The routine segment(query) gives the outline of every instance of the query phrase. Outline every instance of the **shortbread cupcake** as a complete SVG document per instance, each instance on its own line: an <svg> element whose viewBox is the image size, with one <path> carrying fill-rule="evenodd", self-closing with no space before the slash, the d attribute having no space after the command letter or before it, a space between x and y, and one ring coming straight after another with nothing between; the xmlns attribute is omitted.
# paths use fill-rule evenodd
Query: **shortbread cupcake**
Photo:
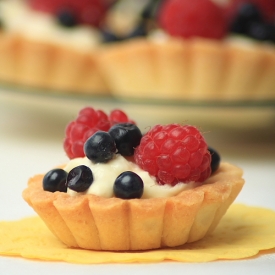
<svg viewBox="0 0 275 275"><path fill-rule="evenodd" d="M212 233L227 210L242 189L244 182L241 169L231 164L220 161L220 157L216 151L208 147L203 136L195 126L172 124L163 126L157 125L143 135L135 124L129 122L127 117L122 118L123 112L116 110L116 116L120 123L113 123L114 113L109 116L110 127L106 130L98 130L86 140L83 147L84 157L80 157L81 153L70 151L69 156L71 160L64 166L51 170L44 175L36 175L29 180L28 186L23 193L23 197L26 201L37 213L56 237L69 247L97 250L116 251L131 251L156 249L168 247L174 247L199 240ZM94 109L84 108L76 120L72 122L66 132L67 138L73 139L71 146L81 140L82 130L81 125L87 125L87 121L95 119L99 123L104 121L96 115L96 119ZM79 129L79 133L71 128Z"/></svg>
<svg viewBox="0 0 275 275"><path fill-rule="evenodd" d="M14 84L23 87L29 87L36 88L36 90L45 89L52 91L96 94L100 95L108 94L108 88L98 66L98 58L97 51L98 47L102 42L102 37L95 24L99 22L93 22L89 25L81 24L76 25L76 23L66 12L62 10L62 3L59 1L46 1L16 0L2 0L0 3L0 20L1 24L0 37L0 61L2 65L0 71L0 82ZM60 15L52 16L54 11L46 12L42 8L58 8L60 5ZM84 1L75 2L76 7ZM99 1L93 0L90 5Z"/></svg>
<svg viewBox="0 0 275 275"><path fill-rule="evenodd" d="M159 4L146 11L140 24L147 25L146 34L143 38L111 44L102 49L102 68L113 94L119 98L142 99L161 99L207 101L242 101L275 100L275 45L275 8L274 1L243 0L221 1L199 0L195 1L179 0L164 0L162 1L151 1ZM226 2L219 5L215 2Z"/></svg>

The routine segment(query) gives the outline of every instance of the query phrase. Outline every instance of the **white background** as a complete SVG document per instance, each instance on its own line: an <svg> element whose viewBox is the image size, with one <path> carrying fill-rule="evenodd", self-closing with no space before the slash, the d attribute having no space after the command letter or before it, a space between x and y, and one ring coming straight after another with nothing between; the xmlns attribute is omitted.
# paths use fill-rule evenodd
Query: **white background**
<svg viewBox="0 0 275 275"><path fill-rule="evenodd" d="M23 201L21 194L27 183L28 178L34 174L46 172L56 165L66 162L67 158L62 147L65 125L75 117L79 109L88 105L103 109L107 111L116 107L124 109L138 124L143 132L152 124L174 122L194 124L202 129L209 144L219 151L223 160L231 162L243 168L246 185L236 201L253 206L259 206L275 209L275 108L271 106L240 106L234 107L220 106L160 105L119 103L108 100L92 100L91 98L67 97L15 91L11 89L0 88L0 177L0 220L12 220L35 214L33 210ZM63 263L44 262L27 260L20 258L0 257L0 274L48 274L110 274L153 274L153 272L160 274L208 274L245 274L275 274L275 254L268 254L257 258L235 261L222 261L200 264L179 263L131 264L78 265Z"/></svg>

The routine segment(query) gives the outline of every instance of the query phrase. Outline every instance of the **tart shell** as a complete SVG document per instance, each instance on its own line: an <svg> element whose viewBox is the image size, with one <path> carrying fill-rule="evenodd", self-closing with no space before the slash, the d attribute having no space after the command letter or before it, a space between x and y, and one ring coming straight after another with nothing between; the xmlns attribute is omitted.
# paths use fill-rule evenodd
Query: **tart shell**
<svg viewBox="0 0 275 275"><path fill-rule="evenodd" d="M69 93L74 93L100 95L104 95L109 94L109 90L99 68L96 50L86 51L59 44L54 44L36 40L29 39L16 34L9 34L4 32L0 33L0 61L1 65L0 72L0 82L7 83L21 87L39 89Z"/></svg>
<svg viewBox="0 0 275 275"><path fill-rule="evenodd" d="M176 196L165 198L135 199L127 200L116 198L106 198L90 195L70 196L66 193L57 192L53 193L42 190L43 175L37 175L30 179L27 187L23 192L23 198L37 213L56 237L69 247L97 250L122 251L141 250L147 250L168 247L174 247L199 240L214 230L222 217L240 192L244 184L241 169L228 163L221 163L220 168L202 185L190 190L183 191Z"/></svg>
<svg viewBox="0 0 275 275"><path fill-rule="evenodd" d="M100 65L113 95L120 98L139 99L157 99L211 101L238 101L275 100L275 50L273 46L262 43L224 41L196 38L187 40L171 38L164 41L154 41L147 39L135 39L122 43L113 44L102 48Z"/></svg>

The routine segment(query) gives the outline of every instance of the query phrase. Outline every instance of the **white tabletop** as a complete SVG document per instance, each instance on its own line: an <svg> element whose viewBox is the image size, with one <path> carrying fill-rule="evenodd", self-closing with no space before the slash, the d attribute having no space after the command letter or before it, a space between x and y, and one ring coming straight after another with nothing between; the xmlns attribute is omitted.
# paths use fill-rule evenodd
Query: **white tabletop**
<svg viewBox="0 0 275 275"><path fill-rule="evenodd" d="M126 111L140 126L144 132L149 123L185 122L195 124L204 130L208 143L219 151L223 160L231 162L243 168L246 184L236 201L250 205L275 209L274 191L275 181L275 107L243 107L231 108L223 107L171 106L161 105L155 106L113 102L109 100L96 100L71 97L40 95L29 93L23 93L3 88L0 91L0 153L1 177L0 220L12 220L35 214L33 210L23 201L21 194L30 176L50 170L54 166L66 162L67 158L62 147L63 134L66 123L75 117L78 110L83 107L89 105L105 109L111 109L118 106ZM172 263L113 265L75 265L71 264L33 261L19 258L0 257L0 274L37 274L31 273L39 270L39 274L92 274L106 274L110 272L114 274L151 274L155 271L159 274L167 274L170 270L174 274L231 274L239 271L249 272L249 274L275 274L275 254L269 254L263 256L245 260L235 261L223 261L200 264Z"/></svg>

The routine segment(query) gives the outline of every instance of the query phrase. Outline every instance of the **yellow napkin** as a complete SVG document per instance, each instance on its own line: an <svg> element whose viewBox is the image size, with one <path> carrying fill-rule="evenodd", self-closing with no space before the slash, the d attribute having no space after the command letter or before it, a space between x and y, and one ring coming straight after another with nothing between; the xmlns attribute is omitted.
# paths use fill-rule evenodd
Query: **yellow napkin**
<svg viewBox="0 0 275 275"><path fill-rule="evenodd" d="M275 247L275 211L262 208L252 207L239 204L234 204L230 208L213 234L200 241L175 248L171 248L141 252L110 252L94 251L68 248L57 239L46 227L39 217L33 217L27 218L17 221L4 221L0 222L0 255L11 256L18 256L49 261L63 261L73 263L85 264L104 263L156 262L167 260L183 262L205 262L223 259L239 259L251 257L256 255L261 251L271 249Z"/></svg>

